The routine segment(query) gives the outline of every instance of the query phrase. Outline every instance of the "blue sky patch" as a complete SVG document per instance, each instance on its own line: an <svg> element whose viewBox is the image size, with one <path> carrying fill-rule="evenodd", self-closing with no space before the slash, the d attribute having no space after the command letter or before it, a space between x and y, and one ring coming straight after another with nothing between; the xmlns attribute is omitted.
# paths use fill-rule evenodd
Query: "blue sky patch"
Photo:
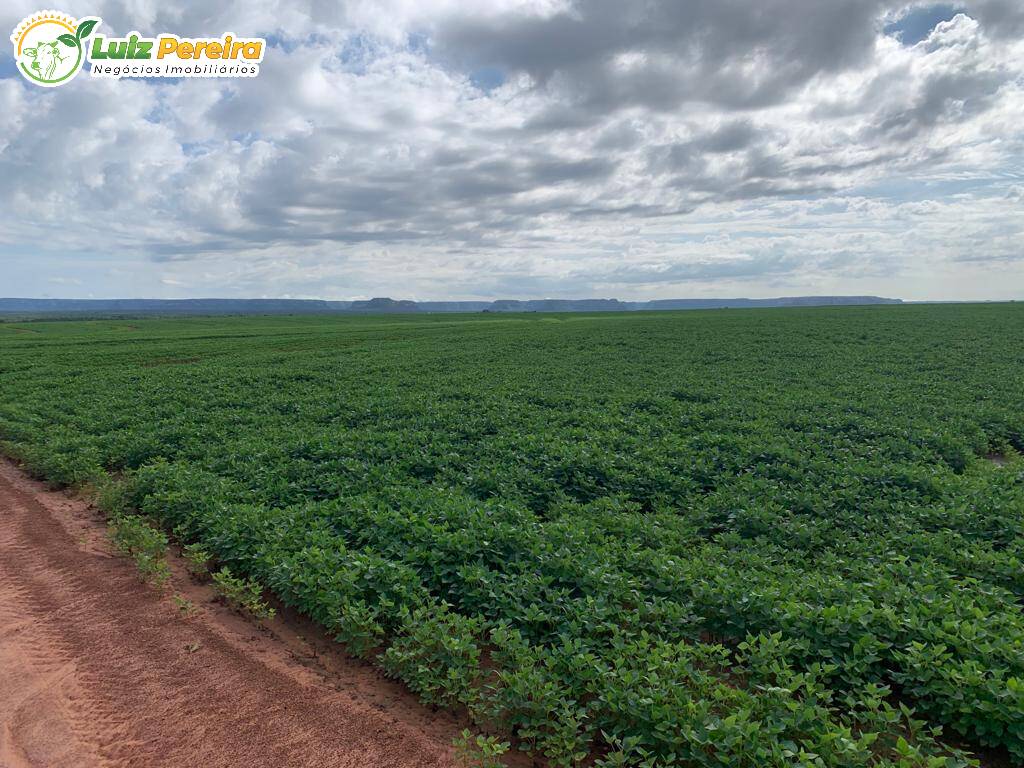
<svg viewBox="0 0 1024 768"><path fill-rule="evenodd" d="M963 10L962 7L948 4L938 4L911 9L897 21L887 24L884 28L885 34L897 37L904 45L911 46L926 39L939 23L950 20Z"/></svg>
<svg viewBox="0 0 1024 768"><path fill-rule="evenodd" d="M15 60L13 56L5 52L0 52L0 79L4 79L13 77L18 74Z"/></svg>
<svg viewBox="0 0 1024 768"><path fill-rule="evenodd" d="M470 79L474 86L485 91L490 91L504 84L506 79L503 71L495 67L484 67L470 72Z"/></svg>

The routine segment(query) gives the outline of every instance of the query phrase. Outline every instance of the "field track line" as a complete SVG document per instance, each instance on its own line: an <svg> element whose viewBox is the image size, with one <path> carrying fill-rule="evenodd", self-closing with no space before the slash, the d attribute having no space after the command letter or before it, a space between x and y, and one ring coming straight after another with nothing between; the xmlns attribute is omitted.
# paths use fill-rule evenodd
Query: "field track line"
<svg viewBox="0 0 1024 768"><path fill-rule="evenodd" d="M174 559L172 585L164 594L140 582L131 561L110 555L99 514L84 501L45 489L9 462L0 460L0 768L116 768L141 766L404 768L454 767L449 744L462 725L450 716L430 712L370 666L344 658L298 618L276 619L259 628L212 601L210 588L193 583ZM200 610L184 618L168 596L175 593L188 597Z"/></svg>

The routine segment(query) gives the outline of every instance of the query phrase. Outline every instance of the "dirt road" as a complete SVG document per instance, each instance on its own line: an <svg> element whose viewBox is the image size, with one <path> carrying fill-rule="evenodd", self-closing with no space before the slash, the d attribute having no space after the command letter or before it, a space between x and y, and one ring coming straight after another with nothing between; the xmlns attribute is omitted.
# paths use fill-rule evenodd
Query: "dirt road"
<svg viewBox="0 0 1024 768"><path fill-rule="evenodd" d="M82 501L46 489L0 459L0 764L1 768L110 766L255 767L436 768L454 766L449 746L460 725L445 714L434 715L370 667L341 657L296 618L273 620L262 630L213 601L209 588L192 582L177 562L170 589L162 594L140 582L131 561L110 554L99 514ZM194 602L197 612L186 617L169 595L177 593Z"/></svg>

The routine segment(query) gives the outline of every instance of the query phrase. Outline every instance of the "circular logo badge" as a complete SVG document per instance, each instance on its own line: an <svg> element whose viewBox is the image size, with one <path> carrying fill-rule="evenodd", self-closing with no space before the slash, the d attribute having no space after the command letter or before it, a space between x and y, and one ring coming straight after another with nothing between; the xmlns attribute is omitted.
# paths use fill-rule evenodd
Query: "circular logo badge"
<svg viewBox="0 0 1024 768"><path fill-rule="evenodd" d="M44 87L55 87L70 81L80 70L85 59L84 42L100 20L95 18L74 19L66 14L54 11L42 11L23 20L15 30L11 37L14 47L15 58L19 71L31 82Z"/></svg>

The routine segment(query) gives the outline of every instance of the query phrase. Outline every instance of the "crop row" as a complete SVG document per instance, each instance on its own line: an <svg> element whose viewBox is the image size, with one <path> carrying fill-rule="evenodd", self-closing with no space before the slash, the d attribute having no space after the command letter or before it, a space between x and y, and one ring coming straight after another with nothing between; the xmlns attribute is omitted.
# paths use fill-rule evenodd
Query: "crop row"
<svg viewBox="0 0 1024 768"><path fill-rule="evenodd" d="M935 307L483 320L263 320L152 321L129 332L112 325L40 324L32 339L0 336L0 440L38 472L61 484L84 485L115 471L121 478L122 507L139 510L329 628L353 652L376 660L432 704L464 708L481 730L513 736L518 747L565 766L590 755L606 765L954 766L968 761L948 741L1024 755L1024 624L1021 612L1024 515L1024 399L1020 309L1009 307Z"/></svg>

